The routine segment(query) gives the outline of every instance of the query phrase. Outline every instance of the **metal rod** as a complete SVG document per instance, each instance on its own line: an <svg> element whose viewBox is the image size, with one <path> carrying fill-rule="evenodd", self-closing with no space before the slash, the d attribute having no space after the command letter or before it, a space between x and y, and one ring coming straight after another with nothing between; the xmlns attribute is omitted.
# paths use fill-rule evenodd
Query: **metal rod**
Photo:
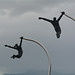
<svg viewBox="0 0 75 75"><path fill-rule="evenodd" d="M23 38L25 40L34 42L41 46L45 52L48 58L49 64L49 66L48 75L51 75L51 64L50 57L47 50L46 49L40 42L36 41L31 39Z"/></svg>
<svg viewBox="0 0 75 75"><path fill-rule="evenodd" d="M74 22L75 20L75 19L71 17L66 14L64 14L65 16L73 20Z"/></svg>

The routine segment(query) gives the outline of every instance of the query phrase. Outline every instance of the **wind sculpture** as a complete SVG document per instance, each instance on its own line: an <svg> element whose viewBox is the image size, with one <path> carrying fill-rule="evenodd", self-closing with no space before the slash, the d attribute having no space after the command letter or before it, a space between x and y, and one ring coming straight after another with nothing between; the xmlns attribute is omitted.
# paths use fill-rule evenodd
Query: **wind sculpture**
<svg viewBox="0 0 75 75"><path fill-rule="evenodd" d="M4 46L6 47L10 47L8 48L16 49L18 51L18 55L14 55L10 58L16 59L14 58L21 58L21 57L23 53L21 45L22 45L22 40L32 41L33 42L37 44L42 47L46 54L48 58L49 64L49 66L48 75L51 75L51 64L50 57L47 50L46 49L40 42L34 40L21 37L20 36L21 42L20 40L20 45L18 47L18 43L17 45L16 43L14 47L7 45Z"/></svg>
<svg viewBox="0 0 75 75"><path fill-rule="evenodd" d="M13 46L5 45L5 47L8 47L14 49L18 51L18 55L14 55L10 58L16 59L14 58L20 58L21 57L23 53L22 49L21 45L22 47L22 40L32 41L33 42L37 44L42 47L46 54L48 58L49 64L49 66L48 75L51 75L51 64L50 57L47 50L46 49L41 43L35 40L30 39L26 38L20 37L21 41L20 39L20 44L18 45L19 44L15 44L15 46L11 47ZM62 13L58 19L59 21L63 15L64 15L69 18L73 20L74 22L75 20L75 19L69 16L63 12L60 13ZM45 18L38 17L40 18L38 19L42 19L48 21L53 23L51 24L57 25L52 22L52 21ZM60 36L57 36L58 39ZM58 34L60 34L59 32ZM55 23L56 23L56 22L55 21Z"/></svg>
<svg viewBox="0 0 75 75"><path fill-rule="evenodd" d="M53 20L47 19L48 18L39 17L38 19L40 20L41 19L48 22L52 24L56 33L57 38L60 38L61 30L61 28L59 22L65 13L66 12L61 12L61 16L60 14L59 18L54 17Z"/></svg>
<svg viewBox="0 0 75 75"><path fill-rule="evenodd" d="M37 44L42 47L46 54L48 58L49 64L49 66L48 75L51 75L51 64L50 57L47 50L46 49L40 42L36 41L31 39L23 38L24 40L31 41Z"/></svg>
<svg viewBox="0 0 75 75"><path fill-rule="evenodd" d="M17 55L13 54L14 55L10 58L16 59L14 58L18 58L18 59L22 57L23 53L22 47L22 43L23 37L20 37L21 41L20 39L20 44L18 45L19 44L15 44L15 46L4 45L6 46L4 47L8 47L18 51L18 54Z"/></svg>

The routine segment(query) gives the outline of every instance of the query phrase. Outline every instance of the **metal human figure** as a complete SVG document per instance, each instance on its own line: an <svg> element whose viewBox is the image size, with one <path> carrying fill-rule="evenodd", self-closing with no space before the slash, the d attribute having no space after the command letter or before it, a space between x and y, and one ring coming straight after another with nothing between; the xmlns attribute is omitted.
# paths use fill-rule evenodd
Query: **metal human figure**
<svg viewBox="0 0 75 75"><path fill-rule="evenodd" d="M40 17L38 18L49 22L53 25L53 26L56 32L57 39L58 38L59 38L61 33L61 29L59 23L60 20L65 13L66 12L61 12L61 13L60 17L56 20L56 17L53 18L53 20L51 20L44 18Z"/></svg>
<svg viewBox="0 0 75 75"><path fill-rule="evenodd" d="M18 54L16 55L12 54L14 55L10 58L16 59L14 58L21 58L21 57L23 53L23 51L21 45L22 47L22 43L23 37L20 37L21 41L20 39L20 45L16 44L15 45L14 47L7 45L4 46L7 47L14 49L18 51Z"/></svg>

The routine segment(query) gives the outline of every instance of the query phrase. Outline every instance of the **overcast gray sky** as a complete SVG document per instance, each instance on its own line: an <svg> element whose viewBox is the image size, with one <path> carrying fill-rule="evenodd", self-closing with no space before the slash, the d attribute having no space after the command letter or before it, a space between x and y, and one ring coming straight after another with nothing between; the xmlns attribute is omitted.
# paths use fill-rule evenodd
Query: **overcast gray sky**
<svg viewBox="0 0 75 75"><path fill-rule="evenodd" d="M10 44L8 45L14 46L16 42L17 43L19 44L20 40L19 37L21 36L29 38L34 39L40 42L45 46L49 53L51 60L52 67L52 71L62 72L75 73L75 58L74 60L75 54L75 40L74 42L75 36L75 23L74 21L70 19L65 16L64 15L60 22L60 26L62 30L61 38L57 39L55 33L53 26L49 23L38 19L39 16L44 17L51 19L54 17L59 17L61 13L59 12L64 11L65 11L65 13L69 15L74 18L75 18L75 0L0 0L0 75L4 74L5 73L23 73L31 69L43 70L47 70L49 65L47 57L45 53L42 48L35 44L36 43L29 42L24 40L23 43L23 51L24 51L23 55L21 59L16 59L14 60L10 58L13 54L17 54L18 53L14 50L7 48L4 47L5 44Z"/></svg>

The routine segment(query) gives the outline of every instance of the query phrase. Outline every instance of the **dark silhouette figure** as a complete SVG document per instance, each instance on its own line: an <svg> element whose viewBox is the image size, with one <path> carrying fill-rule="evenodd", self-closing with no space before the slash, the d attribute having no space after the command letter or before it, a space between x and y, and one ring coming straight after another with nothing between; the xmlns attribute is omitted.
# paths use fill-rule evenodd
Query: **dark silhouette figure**
<svg viewBox="0 0 75 75"><path fill-rule="evenodd" d="M56 21L56 17L53 18L53 20L51 20L44 18L40 17L38 18L49 22L53 25L53 26L56 32L57 39L58 38L59 38L61 33L61 29L59 25L59 22L62 17L65 13L66 12L61 12L61 14L60 16Z"/></svg>
<svg viewBox="0 0 75 75"><path fill-rule="evenodd" d="M20 37L21 41L20 40L20 45L16 44L15 45L14 47L7 45L4 46L7 47L14 49L18 51L18 54L16 55L12 54L14 55L10 58L16 59L14 58L21 58L21 57L23 53L21 45L22 47L22 43L23 37Z"/></svg>

